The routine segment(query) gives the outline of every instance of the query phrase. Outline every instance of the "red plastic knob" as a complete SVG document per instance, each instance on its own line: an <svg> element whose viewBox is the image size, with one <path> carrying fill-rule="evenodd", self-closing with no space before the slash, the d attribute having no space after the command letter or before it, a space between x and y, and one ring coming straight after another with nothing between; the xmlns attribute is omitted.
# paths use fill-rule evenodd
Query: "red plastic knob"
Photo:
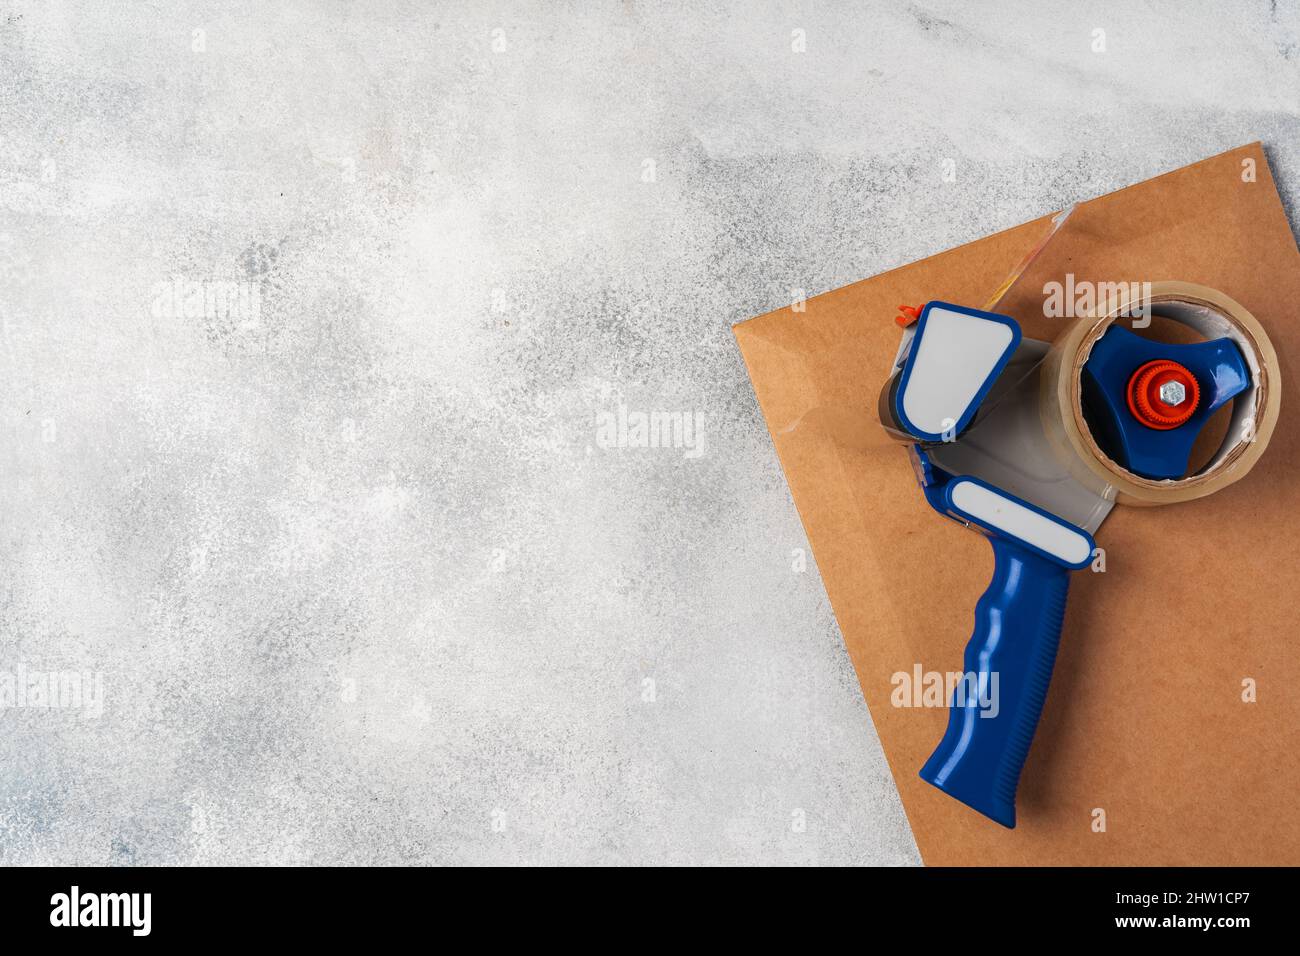
<svg viewBox="0 0 1300 956"><path fill-rule="evenodd" d="M1145 426L1159 430L1170 430L1188 422L1199 404L1199 385L1191 372L1179 363L1168 360L1153 360L1139 367L1130 379L1127 396L1128 406L1135 418ZM1182 400L1175 400L1181 392Z"/></svg>

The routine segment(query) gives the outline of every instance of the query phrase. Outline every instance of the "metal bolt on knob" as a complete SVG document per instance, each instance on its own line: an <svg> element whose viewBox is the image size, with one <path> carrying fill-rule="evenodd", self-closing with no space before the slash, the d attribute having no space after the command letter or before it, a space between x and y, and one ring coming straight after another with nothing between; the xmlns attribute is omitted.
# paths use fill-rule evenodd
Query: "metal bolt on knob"
<svg viewBox="0 0 1300 956"><path fill-rule="evenodd" d="M1169 406L1177 406L1183 403L1186 398L1186 390L1183 384L1177 381L1171 381L1161 384L1159 392L1160 398L1163 403Z"/></svg>

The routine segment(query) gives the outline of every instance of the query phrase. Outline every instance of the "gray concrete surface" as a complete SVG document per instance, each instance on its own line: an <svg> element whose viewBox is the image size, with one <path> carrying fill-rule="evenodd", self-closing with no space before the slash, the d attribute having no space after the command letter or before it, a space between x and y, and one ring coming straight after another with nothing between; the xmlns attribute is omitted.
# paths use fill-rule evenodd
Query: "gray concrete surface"
<svg viewBox="0 0 1300 956"><path fill-rule="evenodd" d="M1300 186L1300 11L1295 3L1197 4L739 3L87 3L6 1L0 7L0 462L0 863L918 863L919 858L811 557L800 571L805 541L729 329L736 321L914 259L1254 139L1264 139L1287 197ZM620 415L685 412L679 447L639 448L617 428Z"/></svg>

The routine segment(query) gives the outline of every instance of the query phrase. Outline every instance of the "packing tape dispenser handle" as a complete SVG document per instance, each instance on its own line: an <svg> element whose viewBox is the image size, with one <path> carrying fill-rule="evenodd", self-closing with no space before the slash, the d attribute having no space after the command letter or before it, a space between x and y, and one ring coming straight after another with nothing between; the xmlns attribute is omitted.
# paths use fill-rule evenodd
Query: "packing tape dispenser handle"
<svg viewBox="0 0 1300 956"><path fill-rule="evenodd" d="M965 649L963 680L954 688L946 734L920 772L920 777L944 792L1007 827L1015 827L1015 796L1018 783L1045 701L1058 648L1067 599L1070 569L1043 557L1014 540L990 536L995 558L993 579L976 605L974 632Z"/></svg>
<svg viewBox="0 0 1300 956"><path fill-rule="evenodd" d="M952 690L946 734L920 772L920 778L1006 827L1015 827L1015 797L1020 775L1044 705L1053 670L1066 607L1070 573L1092 563L1095 542L1087 532L974 476L947 477L918 448L912 454L927 497L933 507L981 532L990 541L995 559L992 579L976 606L973 634L966 645L962 678Z"/></svg>

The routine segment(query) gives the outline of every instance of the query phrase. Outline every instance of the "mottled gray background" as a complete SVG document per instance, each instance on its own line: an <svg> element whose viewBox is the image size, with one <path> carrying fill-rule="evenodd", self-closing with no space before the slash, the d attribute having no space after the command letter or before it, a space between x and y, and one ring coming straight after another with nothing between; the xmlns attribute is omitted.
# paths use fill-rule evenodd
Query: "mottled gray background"
<svg viewBox="0 0 1300 956"><path fill-rule="evenodd" d="M1103 4L619 3L0 3L0 417L0 670L100 672L104 709L13 707L0 711L0 863L919 863L919 858L814 565L798 571L805 541L729 328L735 321L844 284L1254 139L1264 139L1286 197L1300 189L1300 17L1296 4ZM618 407L703 414L705 451L601 447L595 418ZM156 287L174 279L257 283L257 319L158 313Z"/></svg>

